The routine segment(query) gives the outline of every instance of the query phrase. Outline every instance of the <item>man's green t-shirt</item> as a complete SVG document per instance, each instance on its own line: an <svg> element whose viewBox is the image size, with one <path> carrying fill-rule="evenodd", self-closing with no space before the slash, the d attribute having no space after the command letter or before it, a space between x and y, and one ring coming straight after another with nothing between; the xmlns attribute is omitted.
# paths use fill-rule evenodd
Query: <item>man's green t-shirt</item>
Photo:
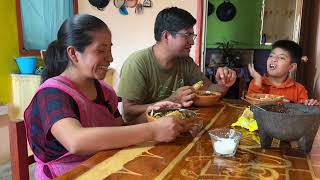
<svg viewBox="0 0 320 180"><path fill-rule="evenodd" d="M166 69L159 64L156 59L153 52L152 47L144 49L134 53L129 56L122 67L120 77L120 82L117 95L128 100L143 104L153 103L164 99L170 96L174 91L183 86L192 85L197 82L206 78L197 65L193 61L191 57L180 58L176 60L176 64L171 69Z"/></svg>

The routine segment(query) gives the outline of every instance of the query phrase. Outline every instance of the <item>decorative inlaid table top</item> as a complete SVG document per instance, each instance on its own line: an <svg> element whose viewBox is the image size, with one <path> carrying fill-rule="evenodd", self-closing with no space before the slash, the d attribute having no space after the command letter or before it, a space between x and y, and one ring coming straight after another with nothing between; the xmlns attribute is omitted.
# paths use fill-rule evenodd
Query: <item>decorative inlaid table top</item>
<svg viewBox="0 0 320 180"><path fill-rule="evenodd" d="M227 127L237 120L246 105L240 102L234 101L225 101L220 104L212 107L202 108L191 108L198 113L198 119L203 122L204 128L195 138L188 134L180 135L174 142L156 144L152 142L117 150L110 150L99 152L84 162L80 165L57 179L126 179L216 179L265 179L269 180L276 179L282 180L295 179L307 180L312 179L320 179L320 131L318 131L311 154L303 155L296 149L289 148L288 144L281 144L274 140L272 149L261 149L259 143L259 137L257 132L250 132L244 129L237 128L243 135L236 153L235 157L228 158L220 157L214 155L211 141L207 131L214 128Z"/></svg>

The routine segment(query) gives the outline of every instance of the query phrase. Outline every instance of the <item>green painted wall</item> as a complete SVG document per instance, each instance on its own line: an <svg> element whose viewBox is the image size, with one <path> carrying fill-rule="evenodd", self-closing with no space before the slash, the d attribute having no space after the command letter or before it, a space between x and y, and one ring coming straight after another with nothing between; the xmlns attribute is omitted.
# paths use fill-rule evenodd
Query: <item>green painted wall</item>
<svg viewBox="0 0 320 180"><path fill-rule="evenodd" d="M261 46L260 43L261 14L262 6L262 0L231 0L229 1L235 5L237 11L236 16L232 20L227 22L223 22L218 19L216 15L216 10L221 3L223 3L223 0L209 0L215 7L214 13L208 16L207 25L207 47L212 48L216 47L215 43L232 40L242 43L235 46L237 48L269 48L266 46Z"/></svg>
<svg viewBox="0 0 320 180"><path fill-rule="evenodd" d="M11 88L10 73L18 71L18 67L13 59L19 55L18 45L17 24L16 18L15 1L13 0L5 0L0 2L0 21L1 23L0 34L0 82L1 86L0 91L0 103L9 103L11 95Z"/></svg>

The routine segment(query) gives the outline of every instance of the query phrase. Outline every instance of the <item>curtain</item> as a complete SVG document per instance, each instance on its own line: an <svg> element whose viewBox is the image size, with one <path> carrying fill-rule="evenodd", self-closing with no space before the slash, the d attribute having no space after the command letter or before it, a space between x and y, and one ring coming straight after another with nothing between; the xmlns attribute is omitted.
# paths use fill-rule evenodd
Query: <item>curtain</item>
<svg viewBox="0 0 320 180"><path fill-rule="evenodd" d="M278 40L282 39L286 39L295 40L294 37L294 33L297 34L294 32L295 26L296 16L298 11L296 11L296 0L264 0L262 23L263 24L261 34L265 34L267 43L272 43Z"/></svg>
<svg viewBox="0 0 320 180"><path fill-rule="evenodd" d="M46 49L50 42L56 39L57 32L63 21L74 14L73 0L20 0L21 8L21 14L23 37L23 47L27 50L37 50Z"/></svg>

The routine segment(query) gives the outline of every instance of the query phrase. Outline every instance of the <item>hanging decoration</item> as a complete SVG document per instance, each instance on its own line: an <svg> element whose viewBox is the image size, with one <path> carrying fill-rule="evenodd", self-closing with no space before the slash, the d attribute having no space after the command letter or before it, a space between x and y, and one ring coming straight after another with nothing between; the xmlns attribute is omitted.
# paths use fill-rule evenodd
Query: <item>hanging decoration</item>
<svg viewBox="0 0 320 180"><path fill-rule="evenodd" d="M98 10L103 11L106 6L108 5L110 0L89 0L89 3L93 6L97 8Z"/></svg>
<svg viewBox="0 0 320 180"><path fill-rule="evenodd" d="M152 7L152 1L150 0L144 0L143 5L143 7L150 7L148 8Z"/></svg>

